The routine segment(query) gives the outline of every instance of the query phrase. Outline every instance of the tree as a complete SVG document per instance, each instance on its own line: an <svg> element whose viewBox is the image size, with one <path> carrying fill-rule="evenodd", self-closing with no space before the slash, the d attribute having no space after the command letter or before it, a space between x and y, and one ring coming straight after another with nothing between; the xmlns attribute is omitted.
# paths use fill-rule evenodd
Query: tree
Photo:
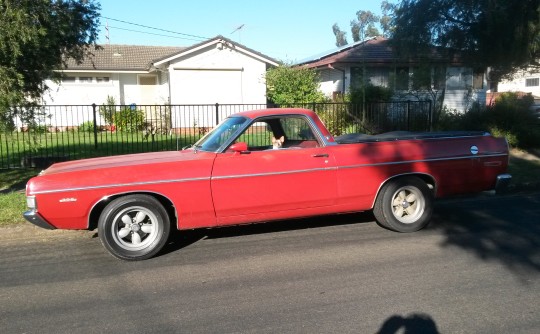
<svg viewBox="0 0 540 334"><path fill-rule="evenodd" d="M391 30L391 16L394 9L395 5L385 0L381 2L382 17L379 17L370 11L360 10L356 13L357 18L350 22L352 38L354 42L365 40L367 38L379 36L383 35L387 38ZM336 38L336 46L340 47L348 44L348 43L345 37L346 33L340 29L336 22L332 27L333 32ZM377 23L382 30L382 35L377 27Z"/></svg>
<svg viewBox="0 0 540 334"><path fill-rule="evenodd" d="M346 37L346 33L341 30L337 24L338 23L335 23L332 28L333 30L333 32L336 38L336 46L339 47L344 46L348 44Z"/></svg>
<svg viewBox="0 0 540 334"><path fill-rule="evenodd" d="M442 47L452 51L450 56L458 55L468 64L481 69L491 68L492 80L497 80L503 76L513 73L517 69L540 65L540 5L538 0L522 0L518 1L498 0L404 0L394 8L392 37L399 52L403 55L417 55L419 51L425 51L434 46Z"/></svg>
<svg viewBox="0 0 540 334"><path fill-rule="evenodd" d="M45 93L48 88L44 82L45 78L58 79L62 76L58 71L65 67L67 59L71 58L79 62L91 52L91 46L95 44L98 36L99 14L100 6L92 0L0 0L0 120L11 120L13 107L19 106L24 111L32 110L41 96ZM27 119L32 119L32 112L25 114Z"/></svg>
<svg viewBox="0 0 540 334"><path fill-rule="evenodd" d="M326 99L323 93L319 91L319 77L317 72L312 69L296 67L281 66L268 70L266 74L267 94L268 99L277 104L282 105L323 102Z"/></svg>
<svg viewBox="0 0 540 334"><path fill-rule="evenodd" d="M379 23L381 27L382 31L382 35L385 37L389 37L393 29L392 24L392 17L395 6L395 5L387 1L382 1L381 6L382 15L380 18Z"/></svg>
<svg viewBox="0 0 540 334"><path fill-rule="evenodd" d="M380 34L378 30L374 24L379 22L379 17L372 13L374 12L361 10L356 13L358 19L351 21L351 30L354 42L365 40L366 38L379 36Z"/></svg>

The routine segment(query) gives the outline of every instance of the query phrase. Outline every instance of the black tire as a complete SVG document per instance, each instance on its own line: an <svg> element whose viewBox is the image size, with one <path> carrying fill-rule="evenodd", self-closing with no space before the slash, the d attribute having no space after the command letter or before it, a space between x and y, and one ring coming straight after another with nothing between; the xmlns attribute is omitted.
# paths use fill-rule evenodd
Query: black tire
<svg viewBox="0 0 540 334"><path fill-rule="evenodd" d="M385 184L381 189L375 202L373 210L374 215L378 223L382 226L391 230L404 233L417 231L425 227L429 222L431 218L433 210L433 193L429 188L426 183L417 177L412 176L408 176L392 180Z"/></svg>
<svg viewBox="0 0 540 334"><path fill-rule="evenodd" d="M146 259L150 258L160 251L167 241L170 231L170 222L167 212L160 202L151 196L135 194L137 195L127 195L114 200L106 206L100 216L98 224L98 233L103 246L115 257L124 260L133 261Z"/></svg>

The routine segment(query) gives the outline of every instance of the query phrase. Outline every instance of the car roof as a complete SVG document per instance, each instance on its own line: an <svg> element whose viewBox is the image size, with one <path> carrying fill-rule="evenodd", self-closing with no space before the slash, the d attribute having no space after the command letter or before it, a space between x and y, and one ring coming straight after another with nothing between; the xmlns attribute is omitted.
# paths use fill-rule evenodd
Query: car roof
<svg viewBox="0 0 540 334"><path fill-rule="evenodd" d="M234 114L233 116L240 116L249 118L254 119L260 117L279 115L291 115L289 114L298 115L304 115L312 118L316 114L312 110L300 108L268 108L266 109L250 110Z"/></svg>

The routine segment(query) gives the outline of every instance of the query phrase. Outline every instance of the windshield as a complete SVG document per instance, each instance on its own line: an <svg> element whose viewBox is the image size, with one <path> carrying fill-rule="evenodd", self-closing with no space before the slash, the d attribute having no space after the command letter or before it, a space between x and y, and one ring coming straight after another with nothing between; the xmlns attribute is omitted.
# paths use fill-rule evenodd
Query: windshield
<svg viewBox="0 0 540 334"><path fill-rule="evenodd" d="M226 143L228 143L231 138L235 136L239 129L243 128L243 125L250 121L249 119L242 117L230 117L226 119L215 128L203 137L193 145L194 149L212 152L217 151L220 147Z"/></svg>

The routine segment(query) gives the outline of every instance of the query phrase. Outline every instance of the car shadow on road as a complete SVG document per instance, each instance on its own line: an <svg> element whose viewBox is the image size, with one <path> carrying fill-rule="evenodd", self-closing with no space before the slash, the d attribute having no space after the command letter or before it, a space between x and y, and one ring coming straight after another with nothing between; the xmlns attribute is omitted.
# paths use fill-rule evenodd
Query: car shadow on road
<svg viewBox="0 0 540 334"><path fill-rule="evenodd" d="M484 261L497 261L501 263L517 275L535 273L540 272L540 213L538 209L540 205L540 196L497 196L492 199L483 199L462 203L458 200L439 203L436 207L430 229L441 231L445 238L441 245L443 247L456 247L470 252Z"/></svg>
<svg viewBox="0 0 540 334"><path fill-rule="evenodd" d="M308 229L332 226L374 222L374 218L371 212L361 212L355 213L335 215L321 216L306 218L276 221L271 222L221 227L206 229L188 230L184 231L172 230L168 242L159 255L163 255L180 250L204 239L215 239L242 236Z"/></svg>

